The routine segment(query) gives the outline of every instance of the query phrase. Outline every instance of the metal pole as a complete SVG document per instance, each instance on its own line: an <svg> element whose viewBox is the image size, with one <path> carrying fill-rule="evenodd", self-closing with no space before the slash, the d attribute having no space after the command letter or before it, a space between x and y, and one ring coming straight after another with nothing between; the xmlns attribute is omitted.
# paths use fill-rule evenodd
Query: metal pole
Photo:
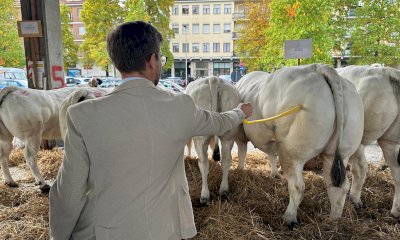
<svg viewBox="0 0 400 240"><path fill-rule="evenodd" d="M187 67L188 69L187 64L187 59L188 61L187 53L189 49L187 41L187 28L185 25L185 30L186 30L184 34L185 34L185 46L187 46L187 48L185 54L185 83L187 86L187 80L188 78Z"/></svg>

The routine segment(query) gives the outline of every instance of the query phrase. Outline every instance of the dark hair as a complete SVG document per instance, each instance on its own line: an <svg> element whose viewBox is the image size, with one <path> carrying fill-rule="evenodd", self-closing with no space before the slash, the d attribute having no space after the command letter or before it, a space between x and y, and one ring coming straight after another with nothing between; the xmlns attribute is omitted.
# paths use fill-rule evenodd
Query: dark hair
<svg viewBox="0 0 400 240"><path fill-rule="evenodd" d="M162 36L155 27L142 21L136 21L134 22L128 22L120 25L109 33L107 37L107 50L113 64L119 71L127 73L137 71L141 71L145 69L145 65L152 53L156 53L156 57L159 57L160 45L163 40Z"/></svg>

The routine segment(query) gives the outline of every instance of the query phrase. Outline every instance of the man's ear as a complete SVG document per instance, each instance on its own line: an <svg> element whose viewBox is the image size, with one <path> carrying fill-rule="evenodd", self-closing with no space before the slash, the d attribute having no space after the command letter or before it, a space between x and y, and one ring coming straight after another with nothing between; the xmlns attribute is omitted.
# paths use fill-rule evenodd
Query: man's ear
<svg viewBox="0 0 400 240"><path fill-rule="evenodd" d="M147 63L150 69L157 69L158 60L156 54L154 53L152 54L151 55L151 56L148 62Z"/></svg>

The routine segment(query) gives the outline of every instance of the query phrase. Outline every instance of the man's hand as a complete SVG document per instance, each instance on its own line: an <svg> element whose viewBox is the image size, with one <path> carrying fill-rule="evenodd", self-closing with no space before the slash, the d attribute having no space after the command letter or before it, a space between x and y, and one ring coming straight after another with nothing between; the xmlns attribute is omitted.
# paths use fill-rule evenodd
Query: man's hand
<svg viewBox="0 0 400 240"><path fill-rule="evenodd" d="M245 118L247 118L251 116L253 111L253 108L251 104L249 103L240 103L238 106L238 108L242 110L244 113L245 114Z"/></svg>

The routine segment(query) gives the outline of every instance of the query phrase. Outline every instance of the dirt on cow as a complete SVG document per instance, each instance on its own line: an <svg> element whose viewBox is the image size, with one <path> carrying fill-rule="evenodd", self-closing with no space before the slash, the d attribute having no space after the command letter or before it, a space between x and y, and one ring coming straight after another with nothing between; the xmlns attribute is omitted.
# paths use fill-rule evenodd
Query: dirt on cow
<svg viewBox="0 0 400 240"><path fill-rule="evenodd" d="M229 178L230 195L222 198L218 196L218 191L222 172L218 163L210 161L209 185L212 196L211 204L201 205L199 201L201 186L201 177L197 164L197 159L185 158L187 176L189 181L196 225L199 233L194 239L325 239L400 239L400 221L389 216L394 192L394 185L388 169L381 171L374 165L369 165L368 175L362 193L362 200L364 204L362 209L356 209L347 199L341 220L335 221L329 220L329 212L330 206L321 174L304 171L305 193L298 212L300 224L293 229L289 229L282 220L282 216L285 210L289 200L286 180L270 177L270 163L265 160L263 154L256 152L248 153L245 170L236 170L237 158L235 154ZM14 150L12 154L13 158L13 164L25 172L25 176L16 182L20 183L20 188L10 188L0 184L0 239L49 239L48 232L48 195L40 193L34 185L34 180L23 159L22 150ZM46 179L52 181L57 174L63 156L62 149L53 151L40 151L38 155L38 165Z"/></svg>

